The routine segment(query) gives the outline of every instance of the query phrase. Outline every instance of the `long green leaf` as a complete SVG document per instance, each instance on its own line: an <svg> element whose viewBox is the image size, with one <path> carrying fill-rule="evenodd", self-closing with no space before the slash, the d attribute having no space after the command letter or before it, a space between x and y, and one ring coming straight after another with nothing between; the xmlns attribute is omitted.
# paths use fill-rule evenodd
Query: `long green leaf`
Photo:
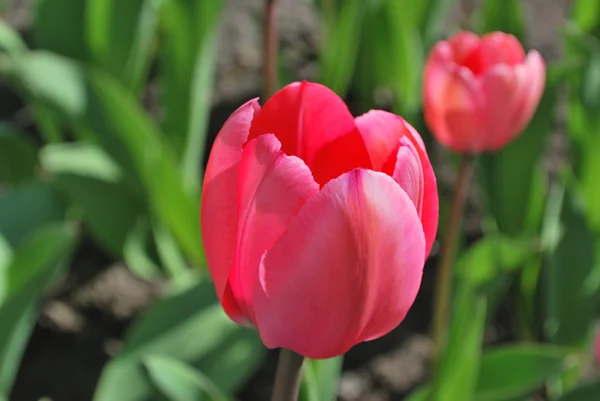
<svg viewBox="0 0 600 401"><path fill-rule="evenodd" d="M24 134L5 124L0 124L0 180L13 185L22 183L32 179L35 175L37 162L37 152L31 139Z"/></svg>
<svg viewBox="0 0 600 401"><path fill-rule="evenodd" d="M447 345L434 377L431 400L440 401L470 400L476 386L486 319L487 303L485 297L476 293L470 283L464 283L457 292Z"/></svg>
<svg viewBox="0 0 600 401"><path fill-rule="evenodd" d="M153 356L146 357L144 362L148 375L153 384L165 397L171 401L196 401L200 400L213 401L225 401L228 399L214 383L200 372L196 370L192 367L176 359L163 356Z"/></svg>
<svg viewBox="0 0 600 401"><path fill-rule="evenodd" d="M27 47L17 32L9 25L4 21L0 19L0 50L4 51L10 54L15 54L27 50Z"/></svg>
<svg viewBox="0 0 600 401"><path fill-rule="evenodd" d="M128 234L123 245L123 256L128 268L140 277L149 280L160 278L163 273L151 253L151 231L147 216L143 216L137 221L135 226Z"/></svg>
<svg viewBox="0 0 600 401"><path fill-rule="evenodd" d="M367 11L368 2L363 0L347 0L339 3L336 14L327 27L326 38L321 50L319 64L319 81L330 88L341 96L346 94L350 85L356 63L363 24L363 19Z"/></svg>
<svg viewBox="0 0 600 401"><path fill-rule="evenodd" d="M555 344L584 347L591 328L591 323L595 314L597 304L600 299L600 265L597 252L598 239L596 234L590 230L582 205L575 187L571 185L563 200L558 223L548 221L550 228L558 226L559 232L554 234L553 247L549 247L546 257L547 268L546 272L547 320L545 326L546 334Z"/></svg>
<svg viewBox="0 0 600 401"><path fill-rule="evenodd" d="M11 247L15 247L19 245L24 238L31 233L39 226L47 223L63 221L65 214L65 206L56 191L46 184L38 183L33 183L8 192L0 198L0 233Z"/></svg>
<svg viewBox="0 0 600 401"><path fill-rule="evenodd" d="M154 42L157 33L159 10L162 0L130 0L126 1L114 0L87 0L86 19L86 36L93 60L97 65L101 65L119 79L121 83L131 89L133 93L138 94L149 70Z"/></svg>
<svg viewBox="0 0 600 401"><path fill-rule="evenodd" d="M594 0L574 0L572 3L572 20L583 30L589 32L595 32L600 33L600 3Z"/></svg>
<svg viewBox="0 0 600 401"><path fill-rule="evenodd" d="M526 395L534 391L552 376L558 374L568 367L568 351L549 346L535 345L520 345L518 346L505 346L490 350L484 353L481 362L479 377L476 388L475 399L479 401L503 401Z"/></svg>
<svg viewBox="0 0 600 401"><path fill-rule="evenodd" d="M85 43L85 16L87 1L79 0L37 0L35 3L35 13L33 30L34 38L38 48L48 50L61 55L80 60L87 60L89 55L88 49ZM44 75L45 79L53 75Z"/></svg>
<svg viewBox="0 0 600 401"><path fill-rule="evenodd" d="M31 95L60 112L76 127L82 126L92 133L104 149L143 187L151 209L174 235L189 259L196 265L204 265L204 258L198 224L198 198L187 194L182 184L174 154L165 139L149 117L138 106L134 97L111 77L95 69L86 70L77 64L52 54L42 52L29 54L20 58L6 67L11 78L26 88ZM62 80L62 85L58 85L47 79L40 79L53 74Z"/></svg>
<svg viewBox="0 0 600 401"><path fill-rule="evenodd" d="M134 226L140 214L146 210L145 204L141 202L122 179L120 171L113 161L96 146L84 144L66 144L44 147L41 157L44 170L50 174L50 183L65 195L71 202L71 206L75 206L81 209L83 221L96 241L117 258L122 256L125 239Z"/></svg>
<svg viewBox="0 0 600 401"><path fill-rule="evenodd" d="M597 401L600 395L600 380L590 382L586 383L566 393L562 396L555 401Z"/></svg>
<svg viewBox="0 0 600 401"><path fill-rule="evenodd" d="M135 322L126 338L121 353L108 364L103 373L94 398L95 401L112 401L116 400L139 401L146 400L156 391L144 371L142 364L149 355L162 355L177 359L188 364L201 372L225 392L235 389L255 368L260 361L263 350L256 331L243 328L233 323L225 315L215 296L212 284L206 281L201 281L184 290L170 294L152 306L148 312Z"/></svg>
<svg viewBox="0 0 600 401"><path fill-rule="evenodd" d="M181 165L186 189L194 193L199 192L201 177L201 165L206 139L214 72L216 65L216 40L223 4L221 0L206 1L202 0L168 0L161 11L163 30L161 40L165 43L159 50L160 61L159 66L162 72L162 101L165 115L164 128L176 151L181 157Z"/></svg>
<svg viewBox="0 0 600 401"><path fill-rule="evenodd" d="M516 36L522 42L524 41L525 25L523 6L521 0L484 0L482 11L483 15L482 28L482 32L502 31Z"/></svg>
<svg viewBox="0 0 600 401"><path fill-rule="evenodd" d="M7 279L7 286L3 299L0 299L0 355L0 394L8 395L17 370L19 360L31 331L35 322L35 314L33 308L43 295L43 291L53 280L64 266L65 259L70 253L75 243L75 232L64 225L58 224L40 227L19 246L15 253L13 260L3 272Z"/></svg>

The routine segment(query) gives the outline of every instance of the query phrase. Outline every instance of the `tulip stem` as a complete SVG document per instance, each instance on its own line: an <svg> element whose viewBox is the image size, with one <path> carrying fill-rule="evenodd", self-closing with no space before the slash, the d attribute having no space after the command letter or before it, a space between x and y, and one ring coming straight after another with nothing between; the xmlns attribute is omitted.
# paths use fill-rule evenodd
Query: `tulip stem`
<svg viewBox="0 0 600 401"><path fill-rule="evenodd" d="M454 262L457 244L457 240L462 216L476 160L475 155L465 153L462 157L457 179L455 183L450 215L441 247L437 272L437 279L435 291L434 310L433 335L435 346L435 357L439 359L444 348L446 341L451 300L452 268Z"/></svg>
<svg viewBox="0 0 600 401"><path fill-rule="evenodd" d="M282 348L280 351L278 363L275 378L274 386L271 401L297 401L301 379L302 368L304 357L290 350Z"/></svg>
<svg viewBox="0 0 600 401"><path fill-rule="evenodd" d="M266 3L264 17L264 27L263 31L264 49L263 92L264 102L273 95L278 85L278 40L276 20L276 8L277 0L266 0Z"/></svg>

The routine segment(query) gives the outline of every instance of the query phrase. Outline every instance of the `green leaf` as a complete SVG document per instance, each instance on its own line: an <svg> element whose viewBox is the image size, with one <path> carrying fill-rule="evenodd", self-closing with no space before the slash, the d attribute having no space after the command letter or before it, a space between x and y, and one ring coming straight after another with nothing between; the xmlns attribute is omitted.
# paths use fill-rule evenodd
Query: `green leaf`
<svg viewBox="0 0 600 401"><path fill-rule="evenodd" d="M8 192L0 198L0 233L13 248L19 245L23 239L41 225L52 222L58 222L63 220L65 211L63 203L54 190L46 184L34 183Z"/></svg>
<svg viewBox="0 0 600 401"><path fill-rule="evenodd" d="M487 195L488 208L495 219L500 232L512 235L519 235L526 231L533 233L537 232L541 219L544 185L536 182L545 178L538 173L536 167L540 162L547 138L554 127L554 113L557 95L557 85L549 84L546 88L538 109L529 125L519 137L498 152L481 155L481 164L482 182Z"/></svg>
<svg viewBox="0 0 600 401"><path fill-rule="evenodd" d="M592 382L586 383L568 392L555 401L597 401L600 394L600 379Z"/></svg>
<svg viewBox="0 0 600 401"><path fill-rule="evenodd" d="M432 400L441 401L469 400L475 388L480 361L481 351L486 320L487 301L485 297L476 293L469 284L463 283L457 291L454 304L454 311L447 343L433 381Z"/></svg>
<svg viewBox="0 0 600 401"><path fill-rule="evenodd" d="M336 14L328 24L324 35L325 39L321 50L319 64L319 81L330 88L341 96L345 95L348 91L356 64L364 17L367 11L367 2L363 0L347 0L339 3Z"/></svg>
<svg viewBox="0 0 600 401"><path fill-rule="evenodd" d="M38 48L48 50L61 55L80 60L86 60L88 57L88 50L85 43L85 13L87 2L80 0L37 0L35 3L35 13L33 31L35 42ZM57 78L52 75L44 75L43 79L53 81ZM53 79L49 80L48 77L53 77Z"/></svg>
<svg viewBox="0 0 600 401"><path fill-rule="evenodd" d="M429 399L431 391L430 387L427 385L423 385L412 391L405 399L405 401L426 401Z"/></svg>
<svg viewBox="0 0 600 401"><path fill-rule="evenodd" d="M335 358L320 360L313 360L305 359L303 367L303 374L299 398L302 401L335 401L337 394L337 389L342 367L343 357L337 357Z"/></svg>
<svg viewBox="0 0 600 401"><path fill-rule="evenodd" d="M127 235L133 228L139 215L145 211L145 206L132 195L129 187L123 182L113 183L89 177L72 174L61 174L53 176L51 182L58 190L63 192L72 203L72 205L81 208L84 225L98 244L115 257L121 257L123 253L123 248Z"/></svg>
<svg viewBox="0 0 600 401"><path fill-rule="evenodd" d="M35 176L37 161L37 153L33 141L23 133L6 124L0 123L0 180L15 185L25 182L34 178Z"/></svg>
<svg viewBox="0 0 600 401"><path fill-rule="evenodd" d="M124 243L128 234L133 228L139 215L145 211L145 206L136 196L131 189L122 179L120 169L101 149L94 145L78 143L65 144L46 146L41 153L42 167L51 175L50 183L67 197L72 205L81 209L83 221L94 239L110 253L117 258L122 256Z"/></svg>
<svg viewBox="0 0 600 401"><path fill-rule="evenodd" d="M13 256L13 251L10 245L1 233L0 235L0 299L4 297L6 289L5 271Z"/></svg>
<svg viewBox="0 0 600 401"><path fill-rule="evenodd" d="M188 365L176 359L163 356L154 355L146 358L144 363L149 377L155 387L159 391L170 401L196 401L200 400L221 401L226 401L227 398L216 385L200 372Z"/></svg>
<svg viewBox="0 0 600 401"><path fill-rule="evenodd" d="M133 93L139 94L149 70L158 23L159 8L163 0L130 0L126 1L114 0L88 0L86 12L86 35L93 60L119 79L121 83L131 89Z"/></svg>
<svg viewBox="0 0 600 401"><path fill-rule="evenodd" d="M503 401L526 395L534 391L552 376L558 374L568 367L567 359L569 355L566 351L552 346L532 345L516 345L499 347L485 352L482 356L479 377L477 384L475 398L479 401Z"/></svg>
<svg viewBox="0 0 600 401"><path fill-rule="evenodd" d="M560 223L555 223L549 219L550 228L554 233L546 233L546 242L554 246L548 248L546 256L546 301L547 312L545 328L546 334L554 343L562 345L579 346L585 346L596 310L596 306L600 298L600 264L598 259L597 250L598 239L596 234L591 231L587 223L582 203L578 198L578 194L574 185L570 185L563 199L560 214Z"/></svg>
<svg viewBox="0 0 600 401"><path fill-rule="evenodd" d="M507 272L514 270L522 265L530 258L533 247L533 241L528 239L520 239L514 238L500 234L491 234L478 241L463 254L461 256L457 263L456 271L460 278L465 279L477 287L484 286L497 280Z"/></svg>
<svg viewBox="0 0 600 401"><path fill-rule="evenodd" d="M190 260L197 265L204 266L204 254L202 249L198 221L198 200L196 196L187 194L182 184L174 153L148 115L141 110L134 97L111 77L95 69L85 70L81 66L66 59L47 53L33 53L20 58L8 67L11 77L25 87L39 100L61 112L76 127L83 127L93 135L99 143L123 168L124 173L136 178L143 188L151 209L160 220L173 234ZM66 78L67 85L58 89L40 77L53 76L53 73Z"/></svg>
<svg viewBox="0 0 600 401"><path fill-rule="evenodd" d="M514 35L522 43L524 42L525 24L523 7L521 0L484 0L482 9L483 17L483 24L482 31L486 33L496 31L500 31Z"/></svg>
<svg viewBox="0 0 600 401"><path fill-rule="evenodd" d="M163 268L168 272L171 278L178 280L186 277L188 272L188 266L179 248L171 235L165 228L158 224L153 228L155 242L158 254L162 263Z"/></svg>
<svg viewBox="0 0 600 401"><path fill-rule="evenodd" d="M256 331L240 327L227 318L216 298L213 286L209 281L200 281L190 287L169 295L152 306L148 312L136 321L127 336L122 350L118 356L109 362L102 375L94 399L96 401L113 401L118 399L130 401L146 400L155 392L154 387L143 370L142 363L149 355L162 355L177 359L200 371L226 393L231 391L250 375L262 358L263 350Z"/></svg>
<svg viewBox="0 0 600 401"><path fill-rule="evenodd" d="M600 190L596 184L600 176L600 164L596 156L600 148L600 119L597 110L600 105L600 98L596 92L600 91L600 76L597 70L600 66L600 40L588 33L584 32L572 25L568 25L565 32L569 49L583 64L577 73L570 75L569 83L571 93L568 104L567 130L571 140L570 149L570 159L573 166L573 170L580 182L582 194L588 206L586 210L591 225L595 230L600 230L600 210L596 206L600 200Z"/></svg>
<svg viewBox="0 0 600 401"><path fill-rule="evenodd" d="M572 19L578 26L582 30L590 32L596 30L600 27L600 3L594 0L574 0L572 6Z"/></svg>
<svg viewBox="0 0 600 401"><path fill-rule="evenodd" d="M445 35L446 26L454 4L454 0L422 0L418 2L411 2L412 4L421 3L421 9L423 10L421 13L421 30L425 44L426 49L430 48Z"/></svg>
<svg viewBox="0 0 600 401"><path fill-rule="evenodd" d="M105 152L98 146L80 142L65 143L48 145L41 149L40 154L40 159L43 169L47 172L54 175L59 174L76 174L105 181L116 182L122 178L122 172L118 164Z"/></svg>
<svg viewBox="0 0 600 401"><path fill-rule="evenodd" d="M146 217L142 216L136 223L135 227L129 232L123 246L123 254L125 262L130 270L140 277L149 280L160 278L162 274L161 270L152 256L150 251L151 247L151 234L150 225Z"/></svg>
<svg viewBox="0 0 600 401"><path fill-rule="evenodd" d="M202 163L206 141L216 59L217 36L223 4L221 0L206 1L202 0L172 0L165 3L161 11L163 29L161 40L165 43L159 50L159 67L162 71L162 100L165 110L164 129L176 151L181 156L181 166L185 188L193 193L199 192L201 179Z"/></svg>
<svg viewBox="0 0 600 401"><path fill-rule="evenodd" d="M406 4L401 2L387 0L384 9L384 14L388 19L387 24L391 31L387 41L391 46L387 52L388 62L392 62L392 73L388 79L396 95L396 112L406 117L415 115L421 105L421 91L422 73L424 66L424 47L416 20L406 18Z"/></svg>
<svg viewBox="0 0 600 401"><path fill-rule="evenodd" d="M37 230L23 242L16 251L13 260L3 272L6 277L6 290L3 297L0 301L0 349L0 394L8 394L17 371L19 361L35 321L34 307L41 298L44 290L57 276L65 265L65 260L73 249L75 242L75 233L63 224L54 224L45 226Z"/></svg>
<svg viewBox="0 0 600 401"><path fill-rule="evenodd" d="M583 80L584 84L582 86L581 101L585 108L590 112L600 107L600 48L594 48L591 54L583 72Z"/></svg>
<svg viewBox="0 0 600 401"><path fill-rule="evenodd" d="M4 51L10 54L21 52L27 50L27 47L16 31L9 25L3 20L0 20L0 50Z"/></svg>

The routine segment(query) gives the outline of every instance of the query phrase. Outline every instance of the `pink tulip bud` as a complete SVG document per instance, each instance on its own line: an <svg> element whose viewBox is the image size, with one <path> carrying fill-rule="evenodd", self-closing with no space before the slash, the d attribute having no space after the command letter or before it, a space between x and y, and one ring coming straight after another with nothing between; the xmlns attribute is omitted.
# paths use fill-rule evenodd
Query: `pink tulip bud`
<svg viewBox="0 0 600 401"><path fill-rule="evenodd" d="M542 95L545 83L545 68L543 59L538 52L532 51L526 56L522 46L514 36L499 32L492 33L479 37L469 32L460 32L446 41L441 41L435 46L427 60L424 77L424 110L427 123L437 140L454 151L461 153L475 153L500 149L521 133L531 119Z"/></svg>
<svg viewBox="0 0 600 401"><path fill-rule="evenodd" d="M377 338L389 332L402 321L415 299L421 280L423 266L436 234L438 219L438 198L436 180L423 143L418 133L400 117L383 111L373 111L354 119L343 101L329 89L319 84L304 82L290 84L278 92L261 108L256 100L249 101L231 115L217 136L210 155L203 187L201 214L201 227L208 265L221 303L226 313L237 323L256 326L265 345L270 348L283 347L311 358L328 358L344 353L357 343Z"/></svg>

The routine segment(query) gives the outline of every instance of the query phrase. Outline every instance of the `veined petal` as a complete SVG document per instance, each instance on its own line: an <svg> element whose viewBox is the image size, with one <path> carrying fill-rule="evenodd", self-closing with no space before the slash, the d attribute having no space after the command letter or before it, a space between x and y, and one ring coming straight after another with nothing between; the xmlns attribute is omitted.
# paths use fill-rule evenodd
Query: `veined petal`
<svg viewBox="0 0 600 401"><path fill-rule="evenodd" d="M315 83L304 82L290 84L273 95L265 104L252 123L249 140L263 134L274 133L282 145L282 149L286 154L300 157L310 168L316 181L321 185L345 172L357 167L370 168L370 161L364 144L355 124L354 119L342 99L325 86Z"/></svg>
<svg viewBox="0 0 600 401"><path fill-rule="evenodd" d="M239 165L242 154L242 146L246 142L253 117L260 108L256 99L244 104L233 113L225 123L214 142L207 165L203 184L201 210L201 229L208 266L215 285L218 298L222 299L225 292L229 274L233 263L236 246L238 219L238 209L234 194L237 192L238 182Z"/></svg>
<svg viewBox="0 0 600 401"><path fill-rule="evenodd" d="M319 191L319 187L312 177L311 172L301 159L294 156L286 156L281 149L281 145L274 135L266 134L249 141L244 149L240 165L238 198L239 218L237 241L238 246L234 266L229 277L229 284L233 295L242 312L253 322L254 314L252 306L252 299L260 261L265 251L273 246L286 229L289 222L299 211L307 199Z"/></svg>
<svg viewBox="0 0 600 401"><path fill-rule="evenodd" d="M263 258L254 295L256 323L263 341L268 348L285 347L310 358L327 358L342 354L357 343L382 336L398 325L404 318L415 298L421 281L425 250L425 241L422 228L413 203L408 196L392 178L385 174L368 170L356 169L331 181L317 194L310 198L298 214L290 223L287 230Z"/></svg>

